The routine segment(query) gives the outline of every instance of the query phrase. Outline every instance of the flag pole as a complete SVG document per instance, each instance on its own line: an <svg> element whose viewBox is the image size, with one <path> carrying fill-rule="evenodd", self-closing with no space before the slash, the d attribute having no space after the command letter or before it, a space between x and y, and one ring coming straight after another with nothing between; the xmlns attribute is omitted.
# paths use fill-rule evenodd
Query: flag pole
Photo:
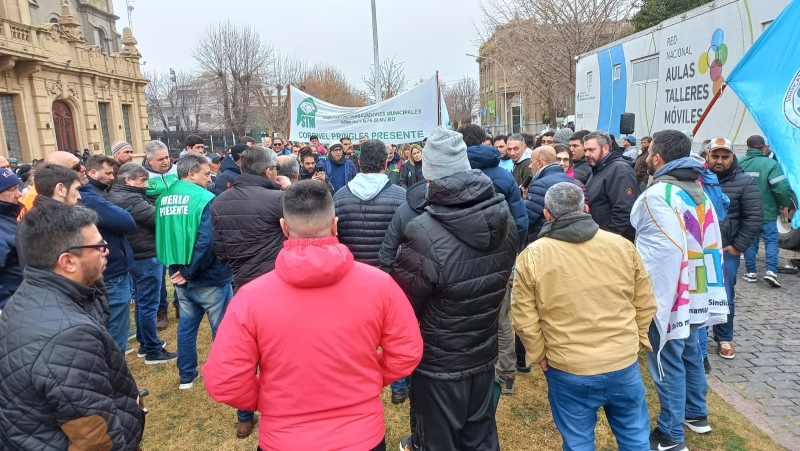
<svg viewBox="0 0 800 451"><path fill-rule="evenodd" d="M692 136L696 136L697 132L704 121L707 115L711 110L720 96L721 96L725 89L727 84L723 83L719 90L715 94L712 98L707 107L703 112L701 116L695 126L692 132Z"/></svg>
<svg viewBox="0 0 800 451"><path fill-rule="evenodd" d="M436 92L437 98L437 126L441 126L441 96L439 80L439 74L437 69L436 74L436 80L437 88Z"/></svg>
<svg viewBox="0 0 800 451"><path fill-rule="evenodd" d="M287 109L287 138L291 137L290 130L291 132L291 83L287 87L287 96L285 102Z"/></svg>

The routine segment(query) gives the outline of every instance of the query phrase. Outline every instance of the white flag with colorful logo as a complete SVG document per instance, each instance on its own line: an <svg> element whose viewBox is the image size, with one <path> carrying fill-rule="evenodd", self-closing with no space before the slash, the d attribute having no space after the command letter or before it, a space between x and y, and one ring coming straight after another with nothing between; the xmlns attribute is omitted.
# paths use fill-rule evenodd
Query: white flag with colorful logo
<svg viewBox="0 0 800 451"><path fill-rule="evenodd" d="M381 102L363 107L344 107L325 102L302 91L294 86L290 86L290 119L289 140L308 141L313 134L322 142L329 142L347 137L356 142L364 135L369 139L379 139L388 144L395 144L417 142L428 136L437 125L441 114L443 125L450 122L442 99L440 109L438 84L435 76L417 86L396 96Z"/></svg>

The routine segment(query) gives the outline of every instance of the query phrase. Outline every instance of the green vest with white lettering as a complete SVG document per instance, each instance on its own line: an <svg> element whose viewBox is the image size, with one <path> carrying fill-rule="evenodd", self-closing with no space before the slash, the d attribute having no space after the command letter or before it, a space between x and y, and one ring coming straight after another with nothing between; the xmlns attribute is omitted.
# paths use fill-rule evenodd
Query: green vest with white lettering
<svg viewBox="0 0 800 451"><path fill-rule="evenodd" d="M200 224L202 213L206 205L214 198L214 194L196 184L180 180L170 186L156 201L156 252L158 260L165 265L188 265L191 260Z"/></svg>

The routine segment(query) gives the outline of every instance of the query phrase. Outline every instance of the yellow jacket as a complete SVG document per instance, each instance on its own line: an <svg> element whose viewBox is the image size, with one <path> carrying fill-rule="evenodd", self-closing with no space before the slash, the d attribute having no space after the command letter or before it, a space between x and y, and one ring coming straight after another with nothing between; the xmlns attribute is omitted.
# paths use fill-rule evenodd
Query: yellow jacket
<svg viewBox="0 0 800 451"><path fill-rule="evenodd" d="M596 375L624 369L634 363L641 348L651 350L647 332L657 308L649 275L640 256L631 242L621 236L600 230L587 213L567 215L544 226L541 237L526 248L517 259L511 302L511 323L526 349L528 364L537 363L546 358L550 366L575 375Z"/></svg>

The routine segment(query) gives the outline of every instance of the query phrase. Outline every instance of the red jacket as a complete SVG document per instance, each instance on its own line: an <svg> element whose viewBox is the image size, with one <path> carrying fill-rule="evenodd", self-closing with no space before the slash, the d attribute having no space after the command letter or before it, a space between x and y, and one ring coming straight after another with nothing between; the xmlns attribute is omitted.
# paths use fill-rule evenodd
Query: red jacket
<svg viewBox="0 0 800 451"><path fill-rule="evenodd" d="M276 260L275 270L244 285L230 303L219 328L203 372L206 388L213 399L239 409L260 411L259 446L264 450L342 450L363 451L377 446L385 436L383 404L379 396L384 386L412 373L422 357L422 340L414 312L402 289L383 271L354 261L351 252L334 237L313 239L291 239L286 241ZM257 364L260 374L253 372Z"/></svg>

